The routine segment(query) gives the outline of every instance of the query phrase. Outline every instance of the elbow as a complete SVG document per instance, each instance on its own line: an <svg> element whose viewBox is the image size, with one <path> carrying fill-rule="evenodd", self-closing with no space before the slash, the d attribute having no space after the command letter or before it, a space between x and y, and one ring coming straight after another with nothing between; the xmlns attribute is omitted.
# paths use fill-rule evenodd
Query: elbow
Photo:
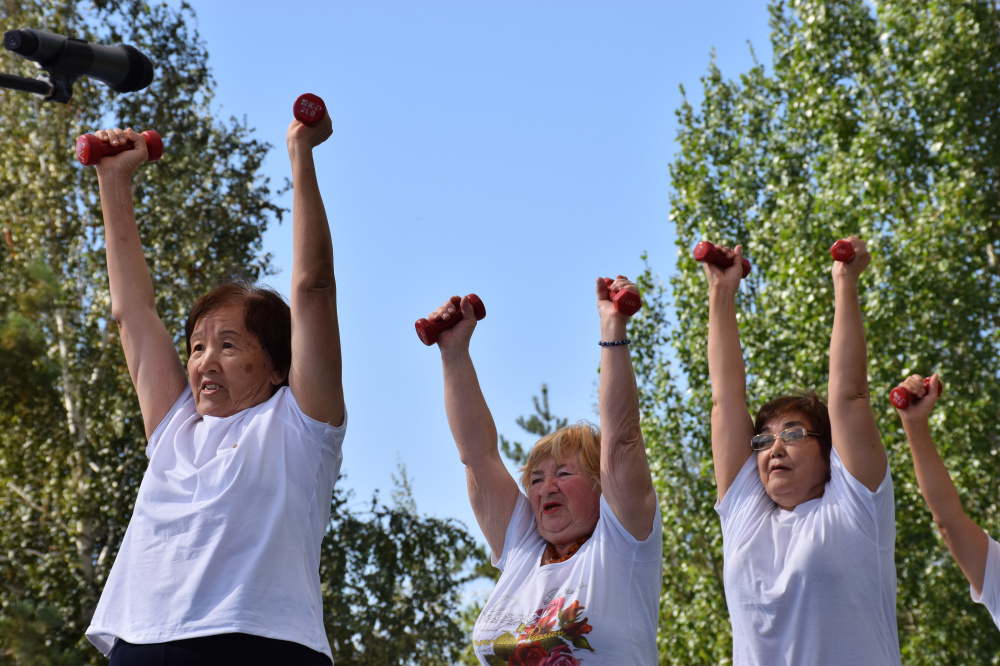
<svg viewBox="0 0 1000 666"><path fill-rule="evenodd" d="M293 289L303 295L315 295L319 294L324 295L334 296L336 291L336 284L332 267L328 270L322 270L297 273L294 280Z"/></svg>
<svg viewBox="0 0 1000 666"><path fill-rule="evenodd" d="M620 428L610 429L602 433L602 446L607 445L611 450L621 452L634 451L641 450L645 453L644 444L644 440L638 420L634 423L620 424Z"/></svg>

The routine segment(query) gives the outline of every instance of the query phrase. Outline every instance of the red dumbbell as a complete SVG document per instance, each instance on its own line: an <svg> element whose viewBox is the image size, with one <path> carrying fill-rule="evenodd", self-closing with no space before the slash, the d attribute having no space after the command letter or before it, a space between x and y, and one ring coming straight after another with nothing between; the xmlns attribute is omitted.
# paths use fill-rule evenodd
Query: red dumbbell
<svg viewBox="0 0 1000 666"><path fill-rule="evenodd" d="M606 284L609 291L610 299L613 303L617 312L626 316L630 316L636 313L642 307L642 300L638 293L628 290L623 289L610 294L611 287L614 282L612 278L604 278Z"/></svg>
<svg viewBox="0 0 1000 666"><path fill-rule="evenodd" d="M901 386L898 386L890 392L890 400L893 405L899 409L906 409L914 399L909 390ZM939 380L933 383L939 397L943 392L943 386ZM928 392L931 390L931 378L926 376L923 380L925 388Z"/></svg>
<svg viewBox="0 0 1000 666"><path fill-rule="evenodd" d="M77 138L76 145L76 154L81 164L89 166L97 164L103 157L117 154L133 149L134 145L131 140L121 144L115 145L102 141L92 134L85 134ZM147 161L155 161L161 158L163 149L161 138L155 130L149 130L141 133L146 143L148 155Z"/></svg>
<svg viewBox="0 0 1000 666"><path fill-rule="evenodd" d="M326 113L326 109L325 104L321 98L316 95L310 93L306 93L299 96L295 101L293 107L293 116L302 123L308 126L315 125L323 119Z"/></svg>
<svg viewBox="0 0 1000 666"><path fill-rule="evenodd" d="M693 254L697 262L708 262L723 269L728 268L733 265L733 258L725 256L717 246L707 241L702 241L695 246ZM751 265L748 259L742 258L742 277L746 278L751 271Z"/></svg>
<svg viewBox="0 0 1000 666"><path fill-rule="evenodd" d="M457 312L447 320L439 319L432 321L425 318L421 318L415 322L415 328L418 336L425 345L430 346L437 342L439 334L456 325L462 318L461 308L457 308ZM482 320L486 315L485 306L476 294L468 294L468 300L473 307L476 320Z"/></svg>
<svg viewBox="0 0 1000 666"><path fill-rule="evenodd" d="M834 260L837 261L846 263L851 261L855 255L855 250L852 244L847 240L842 239L835 242L831 248L831 255Z"/></svg>

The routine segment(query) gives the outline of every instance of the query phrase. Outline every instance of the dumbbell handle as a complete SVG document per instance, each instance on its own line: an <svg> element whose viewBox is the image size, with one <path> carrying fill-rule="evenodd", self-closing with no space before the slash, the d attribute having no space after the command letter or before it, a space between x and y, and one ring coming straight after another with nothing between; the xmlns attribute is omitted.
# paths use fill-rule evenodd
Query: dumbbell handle
<svg viewBox="0 0 1000 666"><path fill-rule="evenodd" d="M415 322L415 328L418 336L425 345L430 346L437 342L439 334L453 327L463 318L460 308L446 320L442 319L430 320L422 318ZM476 319L481 321L486 315L485 306L476 294L468 294L469 303L473 306Z"/></svg>
<svg viewBox="0 0 1000 666"><path fill-rule="evenodd" d="M842 239L835 242L831 248L831 255L834 260L837 261L846 263L851 261L855 255L855 250L852 244L847 240Z"/></svg>
<svg viewBox="0 0 1000 666"><path fill-rule="evenodd" d="M93 134L85 134L77 138L76 145L76 151L77 157L81 164L89 166L97 164L103 157L116 155L134 148L134 143L130 141L115 145L102 141ZM147 130L141 133L146 142L148 156L146 161L157 161L162 155L162 140L155 130Z"/></svg>
<svg viewBox="0 0 1000 666"><path fill-rule="evenodd" d="M914 397L909 390L902 386L898 386L890 392L890 400L893 405L899 409L907 409L913 400L914 402ZM939 396L943 393L943 387L940 381L936 381L934 386ZM931 377L923 378L924 385L927 391L931 391Z"/></svg>
<svg viewBox="0 0 1000 666"><path fill-rule="evenodd" d="M326 113L326 106L322 99L316 95L310 93L306 93L299 96L295 101L293 107L293 116L302 123L308 126L315 125L323 119Z"/></svg>
<svg viewBox="0 0 1000 666"><path fill-rule="evenodd" d="M696 261L703 262L707 262L724 269L731 267L733 263L733 257L728 257L722 253L720 249L715 245L707 241L701 241L695 246L693 254ZM751 265L748 259L742 258L742 278L746 278L751 271Z"/></svg>
<svg viewBox="0 0 1000 666"><path fill-rule="evenodd" d="M640 295L636 292L629 290L622 289L611 294L611 287L614 282L612 278L604 278L606 284L609 291L609 298L613 303L618 313L626 316L630 316L636 313L642 307L642 301Z"/></svg>

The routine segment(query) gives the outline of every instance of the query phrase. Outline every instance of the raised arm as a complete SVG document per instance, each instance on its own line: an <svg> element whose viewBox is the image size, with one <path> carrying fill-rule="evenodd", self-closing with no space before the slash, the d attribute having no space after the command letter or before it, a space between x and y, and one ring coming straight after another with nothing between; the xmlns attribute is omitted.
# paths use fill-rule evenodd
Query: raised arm
<svg viewBox="0 0 1000 666"><path fill-rule="evenodd" d="M902 384L915 398L906 409L897 409L909 444L920 491L947 546L964 574L978 595L982 593L988 549L988 538L984 531L965 513L955 486L935 447L929 425L929 415L940 395L936 390L926 391L921 376L913 375L905 380ZM937 375L932 375L932 385L937 385Z"/></svg>
<svg viewBox="0 0 1000 666"><path fill-rule="evenodd" d="M610 507L624 527L636 540L644 540L651 534L656 508L656 499L640 426L639 404L635 377L627 344L602 346L599 382L599 404L601 435L601 480L602 492ZM601 338L602 342L619 342L626 339L627 316L619 314L612 303L608 286L603 278L597 278L598 309L600 317ZM638 292L634 284L622 276L618 276L611 286L611 290L616 292L623 289Z"/></svg>
<svg viewBox="0 0 1000 666"><path fill-rule="evenodd" d="M832 442L848 472L870 490L875 491L886 476L887 458L871 407L867 376L867 354L862 314L858 293L858 280L870 261L870 256L863 241L853 236L847 239L855 249L855 255L850 262L835 261L832 271L835 297L835 312L829 359L829 408Z"/></svg>
<svg viewBox="0 0 1000 666"><path fill-rule="evenodd" d="M131 178L136 168L146 160L147 154L144 138L130 128L98 131L96 137L115 146L131 140L135 148L115 156L105 156L96 164L104 223L106 252L113 319L117 322L128 369L137 394L147 439L187 387L186 374L172 340L156 310L153 287L136 224L131 188Z"/></svg>
<svg viewBox="0 0 1000 666"><path fill-rule="evenodd" d="M708 362L713 404L711 416L711 432L713 457L719 500L721 501L743 466L753 452L750 441L754 435L754 425L746 405L746 374L739 336L735 299L742 277L742 247L738 244L735 249L719 248L723 253L735 258L730 268L721 269L709 262L703 264L709 287Z"/></svg>
<svg viewBox="0 0 1000 666"><path fill-rule="evenodd" d="M331 234L318 183L312 150L332 135L332 123L328 114L312 127L294 119L288 128L287 143L293 179L293 262L290 300L292 335L292 351L289 386L303 413L316 420L339 426L344 422L345 408L342 378L342 362Z"/></svg>
<svg viewBox="0 0 1000 666"><path fill-rule="evenodd" d="M462 317L462 321L439 335L438 342L443 366L445 408L450 428L466 471L470 502L479 525L494 556L499 557L503 550L505 536L519 492L517 484L505 467L498 448L498 436L495 424L480 387L469 349L471 338L476 325L474 310L467 297L461 298L455 296L428 317L432 320L441 318Z"/></svg>

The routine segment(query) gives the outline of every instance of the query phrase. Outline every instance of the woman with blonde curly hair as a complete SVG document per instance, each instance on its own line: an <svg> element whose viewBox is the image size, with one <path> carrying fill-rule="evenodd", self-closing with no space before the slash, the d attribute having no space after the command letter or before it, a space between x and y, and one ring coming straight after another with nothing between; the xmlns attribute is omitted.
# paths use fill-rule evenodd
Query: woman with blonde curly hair
<svg viewBox="0 0 1000 666"><path fill-rule="evenodd" d="M557 664L567 666L584 662L589 665L656 664L656 634L662 570L662 527L640 427L637 390L625 336L627 317L617 312L609 296L620 289L636 290L633 284L621 276L609 287L602 278L597 281L597 298L602 332L599 407L602 431L584 422L558 430L535 443L521 477L522 495L500 456L496 428L480 388L468 348L477 320L468 298L454 297L429 316L431 320L461 317L459 322L439 336L448 420L465 468L471 505L492 552L492 562L502 573L476 624L473 635L475 653L483 665Z"/></svg>

